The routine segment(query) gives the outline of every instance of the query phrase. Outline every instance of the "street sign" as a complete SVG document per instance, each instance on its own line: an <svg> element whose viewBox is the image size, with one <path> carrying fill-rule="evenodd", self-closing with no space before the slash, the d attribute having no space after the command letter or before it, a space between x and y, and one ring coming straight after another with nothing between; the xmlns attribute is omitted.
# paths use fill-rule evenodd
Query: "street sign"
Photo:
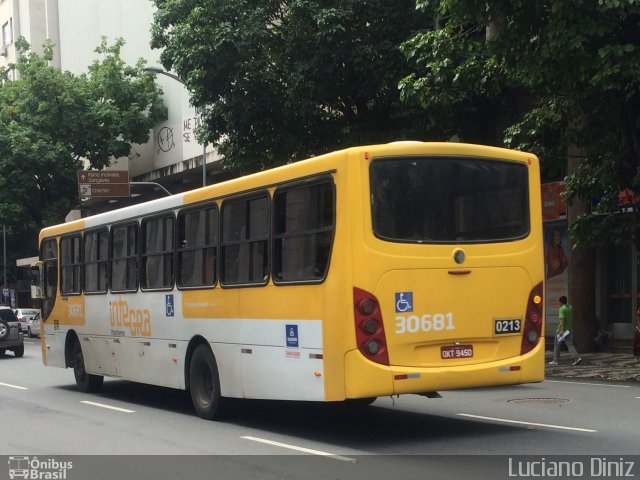
<svg viewBox="0 0 640 480"><path fill-rule="evenodd" d="M126 197L130 196L129 174L128 171L107 170L84 170L77 172L79 191L79 195L81 199L87 199L99 197Z"/></svg>

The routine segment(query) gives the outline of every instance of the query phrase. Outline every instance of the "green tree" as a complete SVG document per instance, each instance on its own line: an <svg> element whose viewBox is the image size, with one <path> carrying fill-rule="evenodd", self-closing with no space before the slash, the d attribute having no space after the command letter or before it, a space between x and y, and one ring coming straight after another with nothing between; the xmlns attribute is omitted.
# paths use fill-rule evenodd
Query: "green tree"
<svg viewBox="0 0 640 480"><path fill-rule="evenodd" d="M429 133L435 138L438 130L430 121L430 112L401 104L397 87L398 80L409 73L399 46L409 34L428 23L429 19L415 9L414 0L226 0L211 2L192 0L153 0L158 8L152 30L152 46L163 49L161 59L163 66L176 72L192 93L191 103L206 114L206 129L199 134L214 143L224 157L225 167L241 171L252 171L305 158L310 155L356 144L426 138Z"/></svg>
<svg viewBox="0 0 640 480"><path fill-rule="evenodd" d="M127 66L120 57L120 50L124 42L120 39L110 46L105 41L95 50L99 58L89 68L87 74L75 75L50 66L53 49L52 43L46 43L42 56L32 52L23 38L16 42L20 57L13 67L17 73L17 80L0 82L0 202L0 222L10 227L13 237L23 239L11 253L15 256L30 255L37 251L37 233L43 226L61 222L70 209L78 204L76 172L84 168L83 159L89 162L90 168L101 169L108 165L112 157L128 156L132 143L145 143L154 124L167 115L160 101L161 92L150 75L145 72L142 59L136 66ZM0 77L7 77L7 70Z"/></svg>
<svg viewBox="0 0 640 480"><path fill-rule="evenodd" d="M595 213L583 212L572 224L574 245L591 245L608 241L617 242L629 241L640 224L640 217L600 214L618 211L618 193L627 190L640 194L640 0L417 0L418 8L438 17L442 28L417 34L402 46L415 71L401 82L403 98L426 107L449 107L450 116L455 117L463 136L471 127L467 120L479 118L466 115L465 110L481 112L485 103L495 108L497 123L504 122L504 135L495 143L536 152L542 159L544 178L555 181L567 175L569 201L598 199L601 203ZM567 170L567 157L569 146L580 157L575 169Z"/></svg>

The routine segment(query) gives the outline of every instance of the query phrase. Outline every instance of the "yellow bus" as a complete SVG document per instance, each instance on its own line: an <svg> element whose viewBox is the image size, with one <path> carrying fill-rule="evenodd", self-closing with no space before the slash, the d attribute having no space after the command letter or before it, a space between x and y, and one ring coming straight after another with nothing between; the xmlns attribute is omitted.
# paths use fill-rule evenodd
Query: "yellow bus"
<svg viewBox="0 0 640 480"><path fill-rule="evenodd" d="M43 229L40 235L39 289L43 303L42 350L44 365L73 369L81 392L99 391L105 376L190 391L196 414L209 420L220 415L227 398L369 403L377 397L404 394L436 395L437 391L543 381L544 372L543 309L543 255L539 163L533 154L490 147L456 143L401 142L383 145L354 147L206 187Z"/></svg>

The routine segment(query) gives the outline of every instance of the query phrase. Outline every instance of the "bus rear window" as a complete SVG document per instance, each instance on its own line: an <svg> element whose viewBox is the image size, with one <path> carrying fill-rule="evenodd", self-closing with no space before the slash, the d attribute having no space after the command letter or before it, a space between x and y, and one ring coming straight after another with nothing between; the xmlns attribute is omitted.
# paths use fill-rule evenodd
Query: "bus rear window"
<svg viewBox="0 0 640 480"><path fill-rule="evenodd" d="M399 157L374 160L370 167L370 181L374 235L384 240L399 242L432 243L475 243L509 241L525 237L529 233L528 168L522 164L498 160L470 157Z"/></svg>

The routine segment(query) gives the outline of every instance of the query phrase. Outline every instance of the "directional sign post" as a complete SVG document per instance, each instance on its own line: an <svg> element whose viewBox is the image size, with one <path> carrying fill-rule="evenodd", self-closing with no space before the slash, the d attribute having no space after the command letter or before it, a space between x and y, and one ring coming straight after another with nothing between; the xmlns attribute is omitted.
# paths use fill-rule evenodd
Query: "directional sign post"
<svg viewBox="0 0 640 480"><path fill-rule="evenodd" d="M128 171L105 170L85 170L77 172L80 199L89 199L99 197L126 197L130 196L129 174Z"/></svg>

